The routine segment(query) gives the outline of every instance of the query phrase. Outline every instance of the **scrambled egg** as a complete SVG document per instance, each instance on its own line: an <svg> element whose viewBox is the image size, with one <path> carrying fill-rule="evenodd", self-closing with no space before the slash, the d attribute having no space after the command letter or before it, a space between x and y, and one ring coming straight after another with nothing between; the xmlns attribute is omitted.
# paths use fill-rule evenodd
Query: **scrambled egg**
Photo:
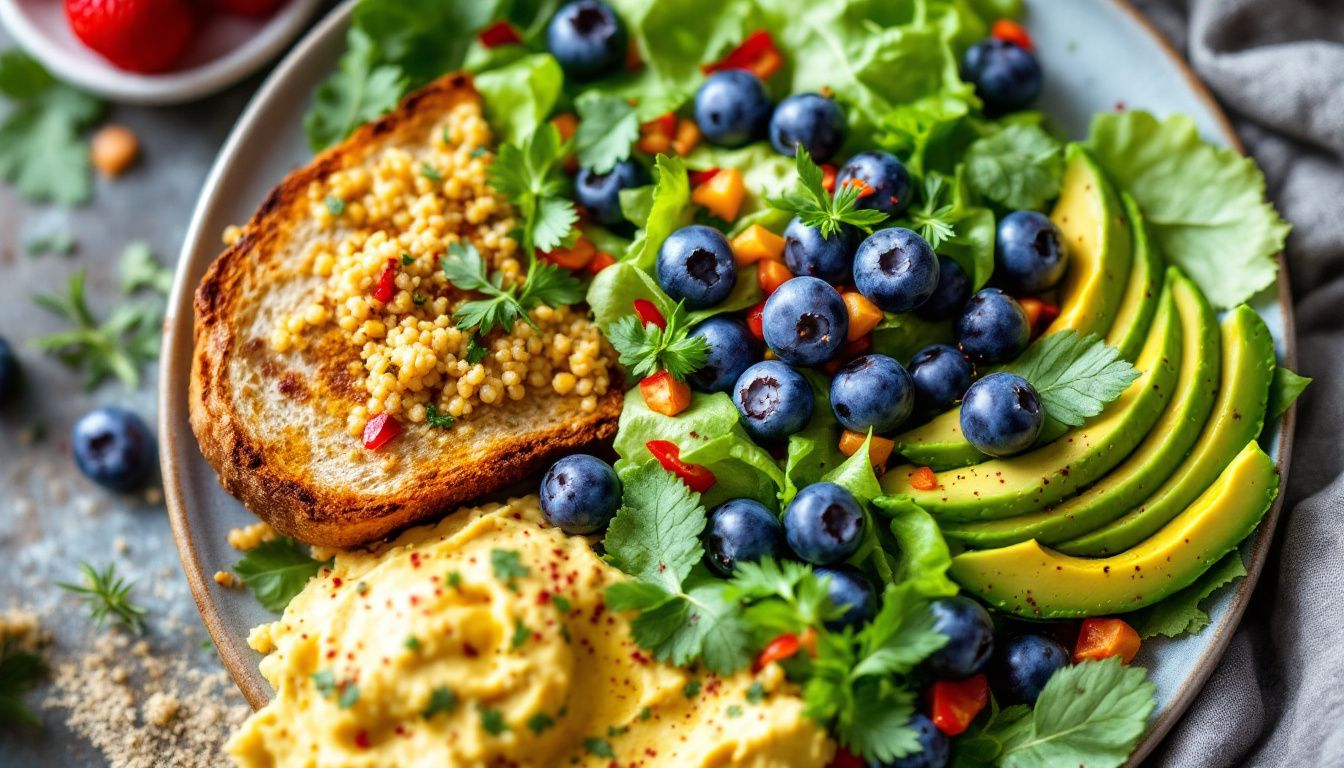
<svg viewBox="0 0 1344 768"><path fill-rule="evenodd" d="M605 585L626 577L596 556L587 541L544 525L535 495L507 503L460 511L439 524L415 529L372 551L337 554L333 569L312 580L277 622L256 628L248 642L266 654L260 668L277 692L271 703L253 715L226 747L239 766L595 766L825 766L835 749L823 730L803 714L803 705L776 665L723 678L655 662L631 640L628 619L608 612L602 600Z"/></svg>

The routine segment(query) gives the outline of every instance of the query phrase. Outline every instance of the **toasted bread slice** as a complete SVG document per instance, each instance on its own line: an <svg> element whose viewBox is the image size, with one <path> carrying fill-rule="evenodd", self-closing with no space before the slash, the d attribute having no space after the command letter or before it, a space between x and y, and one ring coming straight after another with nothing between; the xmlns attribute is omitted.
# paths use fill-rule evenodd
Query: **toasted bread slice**
<svg viewBox="0 0 1344 768"><path fill-rule="evenodd" d="M618 371L591 413L579 408L579 397L559 395L549 386L529 390L525 398L478 407L447 430L402 422L402 433L378 451L368 450L349 430L349 414L369 398L359 373L360 351L339 328L331 325L303 348L277 352L268 341L277 321L307 306L324 281L297 266L310 239L332 236L313 219L309 188L337 171L369 164L381 151L394 146L414 153L434 142L438 125L455 105L479 99L466 75L451 75L407 97L397 110L362 128L344 143L320 154L311 164L292 173L268 196L236 241L215 260L195 293L195 345L190 393L191 422L204 456L218 472L223 486L275 529L310 544L345 548L373 541L538 472L558 456L614 436L622 402Z"/></svg>

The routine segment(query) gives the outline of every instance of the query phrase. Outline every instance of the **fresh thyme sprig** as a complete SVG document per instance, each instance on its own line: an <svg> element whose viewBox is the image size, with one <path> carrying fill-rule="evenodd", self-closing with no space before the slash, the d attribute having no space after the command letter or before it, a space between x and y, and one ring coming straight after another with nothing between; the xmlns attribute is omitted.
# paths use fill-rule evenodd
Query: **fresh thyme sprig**
<svg viewBox="0 0 1344 768"><path fill-rule="evenodd" d="M81 571L84 577L84 584L58 583L59 587L79 596L83 600L96 627L101 629L109 620L118 622L138 635L145 632L144 618L147 614L147 609L132 602L130 594L135 583L128 582L116 573L115 564L111 563L101 572L87 563L81 563Z"/></svg>

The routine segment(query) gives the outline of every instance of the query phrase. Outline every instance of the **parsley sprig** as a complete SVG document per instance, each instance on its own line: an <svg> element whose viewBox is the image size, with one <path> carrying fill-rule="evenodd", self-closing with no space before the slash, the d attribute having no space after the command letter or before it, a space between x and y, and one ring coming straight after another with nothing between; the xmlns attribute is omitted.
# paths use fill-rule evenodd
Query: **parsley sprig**
<svg viewBox="0 0 1344 768"><path fill-rule="evenodd" d="M92 390L109 376L114 376L130 389L137 389L140 383L141 368L158 359L162 316L162 304L151 302L126 303L118 306L105 321L99 322L89 308L85 295L86 276L82 268L71 277L64 296L43 294L32 296L38 306L64 318L73 326L70 330L35 338L32 344L54 355L69 367L84 371L86 389Z"/></svg>
<svg viewBox="0 0 1344 768"><path fill-rule="evenodd" d="M467 243L453 243L441 261L441 268L451 284L460 289L484 294L486 298L465 302L453 314L459 329L477 328L476 335L481 336L498 327L509 333L519 320L536 327L528 312L540 305L559 306L579 301L583 296L583 286L573 275L551 263L535 262L522 285L505 285L501 273L488 273L484 259L474 245Z"/></svg>
<svg viewBox="0 0 1344 768"><path fill-rule="evenodd" d="M13 725L25 725L36 726L40 724L40 720L24 701L23 696L34 689L47 670L46 662L38 652L23 649L15 638L0 639L0 726Z"/></svg>
<svg viewBox="0 0 1344 768"><path fill-rule="evenodd" d="M559 247L565 242L578 219L575 205L566 194L566 181L561 164L569 150L568 143L561 140L558 129L553 125L547 124L520 146L510 143L503 144L490 167L488 175L490 185L509 199L523 220L521 228L523 244L530 260L535 260L535 251L549 251Z"/></svg>
<svg viewBox="0 0 1344 768"><path fill-rule="evenodd" d="M1072 330L1052 334L1029 348L1012 366L1013 371L1027 380L1037 390L1048 417L1065 426L1079 426L1087 419L1100 413L1107 404L1119 397L1140 374L1116 349L1108 346L1095 334L1083 336Z"/></svg>
<svg viewBox="0 0 1344 768"><path fill-rule="evenodd" d="M87 563L82 563L80 567L85 581L81 584L61 582L58 587L77 595L83 600L96 627L100 629L110 620L116 621L137 634L142 634L145 630L144 617L148 610L132 602L130 594L135 584L127 581L116 573L115 564L111 563L102 571L97 570Z"/></svg>
<svg viewBox="0 0 1344 768"><path fill-rule="evenodd" d="M635 377L642 378L660 370L666 370L679 381L705 365L709 350L708 342L703 338L689 336L687 316L682 302L666 317L666 328L661 328L653 323L647 323L635 314L624 316L608 329L607 338L619 354L619 362L628 368Z"/></svg>
<svg viewBox="0 0 1344 768"><path fill-rule="evenodd" d="M772 207L793 212L805 226L817 228L825 238L841 231L843 225L849 225L867 232L886 221L887 215L881 211L870 209L859 209L857 205L862 191L860 186L847 184L839 186L833 195L825 190L823 183L824 172L812 159L807 151L800 146L796 153L796 165L799 177L801 191L792 192L768 202Z"/></svg>
<svg viewBox="0 0 1344 768"><path fill-rule="evenodd" d="M332 561L321 562L311 557L306 548L294 539L282 537L261 544L248 552L234 567L244 585L251 589L259 602L268 610L279 613L283 611L294 597L304 589L310 578L316 575L321 568L330 566Z"/></svg>

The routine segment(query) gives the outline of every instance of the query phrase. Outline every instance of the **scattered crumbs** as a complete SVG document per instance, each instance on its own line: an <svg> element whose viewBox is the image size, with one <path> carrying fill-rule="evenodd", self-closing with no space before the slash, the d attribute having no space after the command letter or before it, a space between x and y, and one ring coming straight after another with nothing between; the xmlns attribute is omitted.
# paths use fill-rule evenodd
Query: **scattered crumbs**
<svg viewBox="0 0 1344 768"><path fill-rule="evenodd" d="M230 246L235 244L241 238L242 230L238 225L229 225L224 228L221 237L223 244Z"/></svg>
<svg viewBox="0 0 1344 768"><path fill-rule="evenodd" d="M247 526L231 529L228 534L227 539L230 546L239 551L245 552L254 549L262 543L277 538L277 533L266 522L258 522Z"/></svg>
<svg viewBox="0 0 1344 768"><path fill-rule="evenodd" d="M146 489L143 494L143 499L146 504L150 506L158 506L164 503L164 497L161 487L155 485Z"/></svg>
<svg viewBox="0 0 1344 768"><path fill-rule="evenodd" d="M219 585L225 588L233 588L237 586L237 582L232 573L228 571L220 570L213 575L213 580Z"/></svg>
<svg viewBox="0 0 1344 768"><path fill-rule="evenodd" d="M130 550L129 542L122 536L119 535L114 537L112 544L114 551L122 555L129 554Z"/></svg>
<svg viewBox="0 0 1344 768"><path fill-rule="evenodd" d="M13 608L0 613L0 642L11 641L18 651L35 652L50 643L51 638L49 633L43 630L37 614L30 610L22 608Z"/></svg>

